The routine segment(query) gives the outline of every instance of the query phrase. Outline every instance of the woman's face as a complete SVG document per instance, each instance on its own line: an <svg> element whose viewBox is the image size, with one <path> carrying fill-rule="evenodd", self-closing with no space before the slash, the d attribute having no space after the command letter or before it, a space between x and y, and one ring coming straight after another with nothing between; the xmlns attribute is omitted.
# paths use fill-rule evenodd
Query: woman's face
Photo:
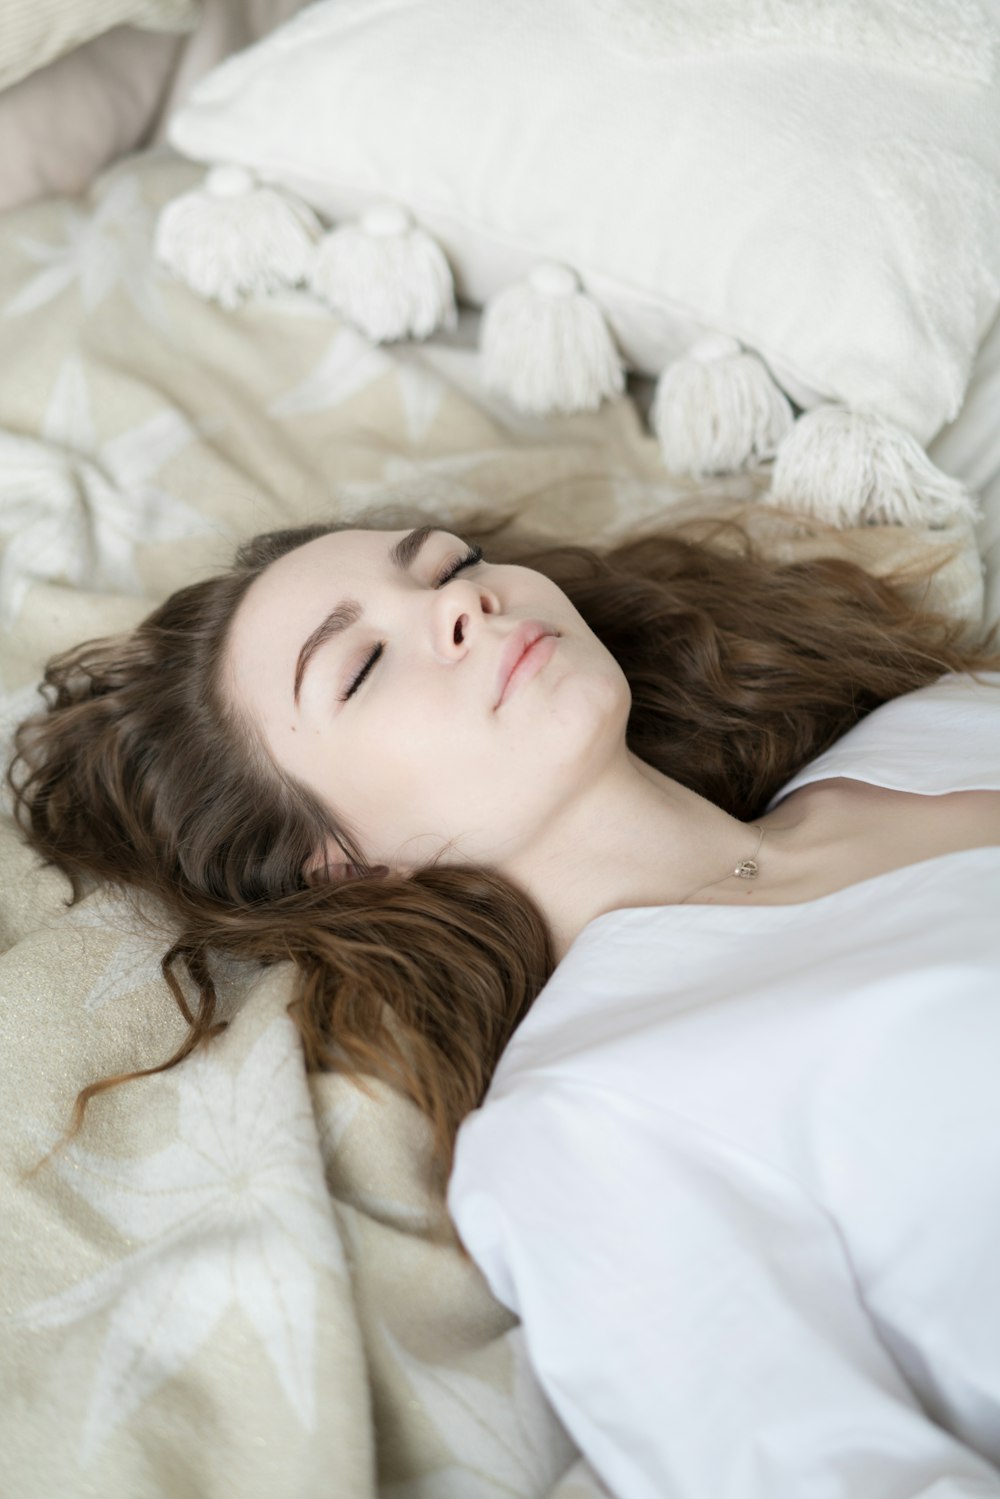
<svg viewBox="0 0 1000 1499"><path fill-rule="evenodd" d="M229 690L256 725L277 765L312 790L353 837L369 862L404 872L428 863L508 865L541 846L564 813L625 749L624 736L631 700L625 674L556 584L532 569L482 560L441 581L470 551L458 534L422 527L417 531L346 530L318 538L277 560L252 584L235 615L228 644ZM498 707L502 656L517 630L532 620L556 635L530 654L540 667L510 686ZM380 652L352 693L351 686L379 646ZM409 559L391 554L410 535Z"/></svg>

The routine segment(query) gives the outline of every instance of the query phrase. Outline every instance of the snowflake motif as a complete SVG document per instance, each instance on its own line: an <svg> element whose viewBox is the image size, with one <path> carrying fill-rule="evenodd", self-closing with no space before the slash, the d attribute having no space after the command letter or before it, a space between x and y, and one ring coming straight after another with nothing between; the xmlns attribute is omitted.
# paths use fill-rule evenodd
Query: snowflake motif
<svg viewBox="0 0 1000 1499"><path fill-rule="evenodd" d="M31 683L12 691L7 690L2 672L0 672L0 758L5 766L9 763L13 747L13 734L22 721L45 707L45 701L39 692L37 684ZM13 817L13 797L5 777L0 777L0 812Z"/></svg>
<svg viewBox="0 0 1000 1499"><path fill-rule="evenodd" d="M383 1322L381 1333L428 1416L454 1454L454 1461L419 1478L384 1486L381 1499L513 1499L550 1493L558 1477L579 1453L552 1407L532 1370L522 1327L512 1327L503 1335L511 1356L512 1384L510 1395L490 1381L458 1368L425 1363L411 1355Z"/></svg>
<svg viewBox="0 0 1000 1499"><path fill-rule="evenodd" d="M397 373L397 387L402 406L407 439L415 444L423 444L440 411L446 391L445 384L433 371L401 361Z"/></svg>
<svg viewBox="0 0 1000 1499"><path fill-rule="evenodd" d="M52 1168L110 1224L143 1247L97 1274L18 1313L14 1320L33 1329L68 1326L96 1313L109 1312L80 1443L80 1464L89 1467L113 1432L192 1359L234 1302L254 1327L289 1402L306 1432L315 1430L316 1266L345 1280L346 1266L325 1183L294 1022L283 1015L270 1023L235 1074L201 1051L164 1078L179 1094L178 1138L163 1150L137 1159L103 1156L74 1144L52 1158Z"/></svg>
<svg viewBox="0 0 1000 1499"><path fill-rule="evenodd" d="M85 1011L95 1012L112 1002L125 998L149 987L165 990L161 960L175 938L166 911L148 896L125 895L104 886L88 896L68 912L64 919L64 925L82 933L92 931L115 943L101 971L82 1001ZM183 983L191 1001L197 997L193 985Z"/></svg>
<svg viewBox="0 0 1000 1499"><path fill-rule="evenodd" d="M204 516L152 480L161 467L200 436L178 411L166 409L99 446L82 361L75 353L64 361L54 387L42 433L43 441L0 431L0 467L5 479L0 505L0 530L10 536L0 564L0 626L8 629L16 622L31 584L59 580L76 586L141 596L144 590L134 566L135 545L174 540L216 530Z"/></svg>
<svg viewBox="0 0 1000 1499"><path fill-rule="evenodd" d="M421 461L393 454L382 461L380 477L374 480L344 480L337 484L338 505L344 519L367 516L370 512L384 510L386 519L394 519L399 527L409 523L412 512L422 512L454 522L460 529L464 518L473 513L482 513L488 506L483 492L462 481L460 476L482 468L494 455L494 449L470 453L460 453Z"/></svg>
<svg viewBox="0 0 1000 1499"><path fill-rule="evenodd" d="M394 374L403 414L407 437L414 443L424 442L440 411L446 391L445 383L434 371L411 361L411 356L420 359L420 352L402 348L391 355L349 325L339 329L329 343L320 360L302 381L271 401L267 413L280 420L332 410L346 403L388 375Z"/></svg>
<svg viewBox="0 0 1000 1499"><path fill-rule="evenodd" d="M30 682L17 689L8 691L2 671L0 674L0 756L5 763L11 751L14 731L23 720L46 707L46 703L36 682Z"/></svg>
<svg viewBox="0 0 1000 1499"><path fill-rule="evenodd" d="M354 1182L332 1188L337 1203L384 1224L408 1233L430 1233L437 1215L432 1204L421 1205L404 1202L400 1198L364 1189ZM336 1172L338 1154L350 1130L363 1122L365 1114L361 1091L343 1074L336 1079L339 1092L337 1097L323 1102L314 1099L321 1151L329 1179ZM344 1215L348 1233L353 1233L355 1219L350 1215ZM352 1238L352 1248L357 1248L357 1242Z"/></svg>
<svg viewBox="0 0 1000 1499"><path fill-rule="evenodd" d="M115 942L102 970L82 1002L85 1010L94 1013L108 1004L129 997L151 986L166 993L161 960L176 938L176 931L165 908L150 896L132 891L127 895L103 886L74 906L63 918L65 925L81 932L94 931ZM260 975L260 964L213 950L210 957L210 971L215 984L219 1018L233 1016L247 992ZM174 970L191 1004L197 1003L197 988L181 968Z"/></svg>
<svg viewBox="0 0 1000 1499"><path fill-rule="evenodd" d="M141 314L167 336L169 325L159 290L150 276L151 262L152 210L143 202L138 180L131 174L118 177L103 192L91 213L83 214L68 205L64 208L65 241L54 245L26 236L16 236L16 242L28 258L43 267L3 309L8 319L30 313L58 296L77 280L85 312L92 313L120 281Z"/></svg>
<svg viewBox="0 0 1000 1499"><path fill-rule="evenodd" d="M394 361L384 350L350 327L342 327L333 337L319 362L308 376L293 388L273 400L268 407L268 414L278 419L330 410L344 403L393 371Z"/></svg>

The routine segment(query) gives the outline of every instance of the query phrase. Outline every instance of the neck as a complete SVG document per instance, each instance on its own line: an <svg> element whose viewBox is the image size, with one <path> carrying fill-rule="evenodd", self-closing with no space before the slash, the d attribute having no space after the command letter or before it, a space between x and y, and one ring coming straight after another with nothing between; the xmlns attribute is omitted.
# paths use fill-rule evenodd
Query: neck
<svg viewBox="0 0 1000 1499"><path fill-rule="evenodd" d="M548 918L555 941L557 960L561 960L585 925L599 915L620 908L703 902L698 897L710 895L712 903L750 898L756 887L789 882L801 855L801 815L781 809L746 824L626 751L626 758L555 819L546 836L507 866L507 873L526 889ZM754 855L761 827L765 833L758 859L760 871L757 881L743 881L732 874L737 863Z"/></svg>

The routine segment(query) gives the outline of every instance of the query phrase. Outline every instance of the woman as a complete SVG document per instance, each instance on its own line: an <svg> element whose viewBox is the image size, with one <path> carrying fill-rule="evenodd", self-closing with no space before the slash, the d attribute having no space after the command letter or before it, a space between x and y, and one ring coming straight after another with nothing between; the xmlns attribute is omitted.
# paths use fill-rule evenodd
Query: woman
<svg viewBox="0 0 1000 1499"><path fill-rule="evenodd" d="M34 846L82 891L95 878L154 893L179 926L164 968L192 1028L170 1067L219 1030L205 955L212 947L300 969L295 1011L309 1063L394 1078L430 1117L453 1220L496 1296L521 1317L537 1373L565 1425L615 1496L1000 1495L1000 1286L993 1265L999 1223L1000 1113L995 1082L1000 984L1000 654L843 560L780 566L668 533L601 553L573 546L521 550L493 528L320 526L262 536L241 549L232 572L180 590L125 639L85 644L49 664L50 710L20 728L11 776L20 820ZM180 963L198 983L201 1003L192 1017L174 969ZM93 1093L123 1079L104 1079L79 1095L73 1128Z"/></svg>

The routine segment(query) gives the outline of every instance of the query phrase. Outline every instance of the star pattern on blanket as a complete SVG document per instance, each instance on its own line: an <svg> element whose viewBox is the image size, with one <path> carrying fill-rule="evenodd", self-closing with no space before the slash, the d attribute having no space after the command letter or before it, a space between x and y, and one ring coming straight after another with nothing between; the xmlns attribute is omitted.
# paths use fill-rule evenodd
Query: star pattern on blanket
<svg viewBox="0 0 1000 1499"><path fill-rule="evenodd" d="M399 1196L362 1188L346 1169L347 1183L342 1180L338 1155L354 1127L364 1129L366 1108L353 1080L345 1075L325 1081L341 1089L340 1096L324 1100L314 1097L318 1133L328 1185L339 1209L338 1222L355 1259L365 1251L358 1230L357 1216L362 1215L405 1233L431 1233L437 1213L435 1206L428 1201L406 1202ZM420 1128L426 1130L426 1121L421 1121Z"/></svg>
<svg viewBox="0 0 1000 1499"><path fill-rule="evenodd" d="M167 408L102 443L98 439L83 360L73 353L63 361L48 405L41 440L0 431L0 462L6 479L0 510L0 530L9 536L0 564L0 625L8 629L16 622L31 584L54 581L131 595L145 592L135 566L135 547L216 531L205 516L154 480L159 471L175 455L199 439L199 433L178 410Z"/></svg>
<svg viewBox="0 0 1000 1499"><path fill-rule="evenodd" d="M548 1494L579 1451L543 1392L532 1369L522 1326L511 1327L503 1336L510 1356L510 1391L453 1364L424 1362L408 1351L383 1320L379 1332L404 1373L428 1418L436 1424L443 1443L452 1448L454 1460L416 1479L383 1485L379 1499L503 1499L511 1496Z"/></svg>
<svg viewBox="0 0 1000 1499"><path fill-rule="evenodd" d="M14 240L28 259L43 267L3 309L6 319L30 313L56 298L77 281L85 313L91 314L120 282L141 314L165 335L170 331L161 293L151 272L150 244L154 211L144 202L136 176L127 173L110 179L91 210L80 212L67 204L61 209L65 238L55 244L21 234Z"/></svg>
<svg viewBox="0 0 1000 1499"><path fill-rule="evenodd" d="M19 724L30 715L41 711L47 706L36 682L30 682L17 689L7 689L5 676L0 670L0 756L6 764L13 747L13 735ZM5 782L0 782L0 804L6 811L11 805L10 791Z"/></svg>
<svg viewBox="0 0 1000 1499"><path fill-rule="evenodd" d="M342 481L336 486L340 510L346 519L366 516L373 507L406 507L451 520L460 527L464 516L489 509L487 491L463 482L462 476L481 469L492 453L477 452L452 454L421 461L393 454L384 457L378 479Z"/></svg>
<svg viewBox="0 0 1000 1499"><path fill-rule="evenodd" d="M178 1137L159 1152L136 1158L101 1155L74 1143L52 1157L52 1169L126 1240L141 1247L87 1279L18 1313L17 1322L34 1329L68 1326L97 1313L109 1314L80 1441L79 1462L88 1467L112 1434L169 1379L181 1372L234 1304L252 1324L298 1421L311 1433L316 1423L315 1360L317 1268L346 1281L347 1270L326 1188L295 1025L284 1015L270 1022L235 1073L202 1050L161 1080L178 1091Z"/></svg>
<svg viewBox="0 0 1000 1499"><path fill-rule="evenodd" d="M163 978L162 959L177 935L164 908L150 896L133 892L126 896L103 886L73 907L64 918L65 925L85 934L86 957L80 965L90 967L96 949L103 960L89 989L82 997L83 1009L94 1013L110 1003L134 997L144 990L160 991L171 1008L175 1002ZM213 951L210 963L220 1014L229 1014L258 972L257 965ZM181 969L174 972L192 1005L198 1000L195 987Z"/></svg>
<svg viewBox="0 0 1000 1499"><path fill-rule="evenodd" d="M328 411L352 399L374 383L392 374L396 367L393 358L349 325L337 329L316 366L293 388L274 398L268 406L268 415L280 419Z"/></svg>

